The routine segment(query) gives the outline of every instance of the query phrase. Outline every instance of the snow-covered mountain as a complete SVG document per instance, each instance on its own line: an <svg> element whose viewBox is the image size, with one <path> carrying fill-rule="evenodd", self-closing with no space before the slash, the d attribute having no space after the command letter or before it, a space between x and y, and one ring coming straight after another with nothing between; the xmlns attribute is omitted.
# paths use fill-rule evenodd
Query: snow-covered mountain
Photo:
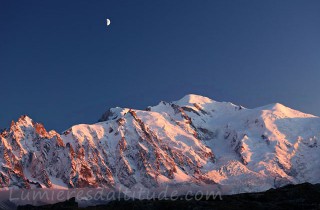
<svg viewBox="0 0 320 210"><path fill-rule="evenodd" d="M0 185L2 189L15 188L61 188L106 187L122 186L127 188L142 187L156 189L168 184L172 185L185 183L197 185L216 184L230 188L230 192L260 191L290 183L300 183L305 182L320 183L320 118L291 109L280 104L273 104L253 109L249 109L226 102L218 102L199 95L188 95L177 101L171 102L160 102L157 106L149 107L145 110L139 110L124 108L113 108L107 111L96 124L85 124L75 125L61 134L54 131L47 132L42 124L34 122L27 116L23 116L16 122L12 122L10 129L3 131L0 135Z"/></svg>

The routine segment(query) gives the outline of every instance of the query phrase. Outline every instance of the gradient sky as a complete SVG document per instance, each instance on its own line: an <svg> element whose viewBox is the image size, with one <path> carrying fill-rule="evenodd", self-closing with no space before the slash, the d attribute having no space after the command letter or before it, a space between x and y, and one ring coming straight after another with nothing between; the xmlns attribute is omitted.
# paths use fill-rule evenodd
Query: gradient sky
<svg viewBox="0 0 320 210"><path fill-rule="evenodd" d="M118 1L91 1L87 0L61 1L22 1L0 0L0 128L7 127L22 114L27 114L36 121L44 123L46 128L61 131L74 124L96 122L107 108L118 106L142 109L150 105L155 105L161 100L169 101L176 100L189 93L204 95L218 101L229 101L251 108L275 102L279 102L296 109L320 116L320 0L302 0L256 0L248 1L244 0L158 1ZM111 18L111 25L106 27L105 18Z"/></svg>

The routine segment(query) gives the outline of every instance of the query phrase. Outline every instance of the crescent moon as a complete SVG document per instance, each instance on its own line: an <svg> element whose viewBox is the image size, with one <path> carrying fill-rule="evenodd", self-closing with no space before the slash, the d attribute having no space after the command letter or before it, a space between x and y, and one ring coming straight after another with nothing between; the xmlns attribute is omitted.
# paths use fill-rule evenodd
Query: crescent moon
<svg viewBox="0 0 320 210"><path fill-rule="evenodd" d="M110 19L106 19L106 23L108 27L111 23Z"/></svg>

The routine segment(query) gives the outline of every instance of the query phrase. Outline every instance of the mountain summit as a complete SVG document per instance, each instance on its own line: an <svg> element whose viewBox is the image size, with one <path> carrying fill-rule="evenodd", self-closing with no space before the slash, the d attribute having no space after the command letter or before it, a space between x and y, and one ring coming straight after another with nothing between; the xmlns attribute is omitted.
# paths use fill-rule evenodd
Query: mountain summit
<svg viewBox="0 0 320 210"><path fill-rule="evenodd" d="M2 189L15 188L69 188L92 187L111 187L120 186L131 189L137 186L154 189L167 185L189 184L200 185L217 185L224 186L232 193L259 191L292 183L292 184L307 182L320 183L320 118L294 110L280 104L273 104L253 109L249 109L227 102L218 102L203 96L190 94L177 101L171 102L161 102L157 105L143 110L124 108L112 108L105 113L95 125L82 124L73 126L61 134L54 131L47 131L42 124L34 122L27 116L23 116L16 122L12 122L11 127L0 134L0 185Z"/></svg>

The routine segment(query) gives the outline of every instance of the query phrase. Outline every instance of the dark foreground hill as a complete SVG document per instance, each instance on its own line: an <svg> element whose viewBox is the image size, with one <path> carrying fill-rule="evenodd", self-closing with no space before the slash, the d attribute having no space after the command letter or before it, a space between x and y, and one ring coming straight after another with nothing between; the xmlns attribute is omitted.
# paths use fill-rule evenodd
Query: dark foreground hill
<svg viewBox="0 0 320 210"><path fill-rule="evenodd" d="M113 201L105 205L94 206L83 208L79 208L77 202L73 199L60 203L42 206L35 206L27 205L18 207L19 210L39 209L43 210L48 209L93 209L97 210L108 209L151 209L149 210L157 209L161 210L166 209L221 209L225 210L232 209L279 209L320 209L320 184L314 185L307 183L296 185L289 185L276 189L271 189L265 192L253 193L248 193L222 196L222 201L218 197L214 198L198 200L194 197L189 197L187 202L186 197L179 197L175 201L171 200L131 200L127 201L121 200Z"/></svg>

